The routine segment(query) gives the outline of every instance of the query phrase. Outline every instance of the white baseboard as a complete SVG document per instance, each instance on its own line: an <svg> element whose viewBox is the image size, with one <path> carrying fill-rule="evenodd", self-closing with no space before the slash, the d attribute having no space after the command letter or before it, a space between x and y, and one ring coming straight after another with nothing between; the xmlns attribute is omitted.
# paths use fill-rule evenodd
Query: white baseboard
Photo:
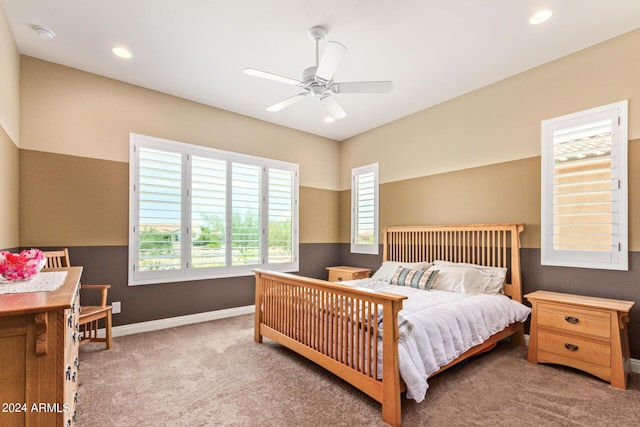
<svg viewBox="0 0 640 427"><path fill-rule="evenodd" d="M242 315L255 313L255 305L249 306L245 306L207 312L169 318L118 326L113 327L111 336L115 337L153 331L203 322ZM631 358L630 362L632 372L636 373L640 373L640 360ZM529 344L529 335L525 333L525 346ZM104 337L104 329L98 330L98 336Z"/></svg>
<svg viewBox="0 0 640 427"><path fill-rule="evenodd" d="M640 373L640 360L638 359L630 358L631 371L634 373ZM529 335L525 333L524 339L525 337L525 345L528 346L529 340Z"/></svg>
<svg viewBox="0 0 640 427"><path fill-rule="evenodd" d="M112 327L112 336L116 337L154 331L164 329L181 326L208 321L254 313L255 309L255 304L249 306L245 306L200 313L156 320L117 326ZM98 329L98 337L104 337L105 333L104 329Z"/></svg>

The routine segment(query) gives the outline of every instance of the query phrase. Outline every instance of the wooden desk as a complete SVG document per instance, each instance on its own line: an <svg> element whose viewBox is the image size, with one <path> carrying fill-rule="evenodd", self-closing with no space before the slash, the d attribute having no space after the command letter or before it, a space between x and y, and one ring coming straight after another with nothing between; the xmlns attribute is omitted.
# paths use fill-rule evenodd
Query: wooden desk
<svg viewBox="0 0 640 427"><path fill-rule="evenodd" d="M65 426L75 424L79 364L78 359L79 336L78 325L79 305L79 284L82 266L51 270L68 272L64 283L55 291L0 294L0 385L0 403L7 405L6 412L0 412L0 426L23 426L27 425L50 426Z"/></svg>

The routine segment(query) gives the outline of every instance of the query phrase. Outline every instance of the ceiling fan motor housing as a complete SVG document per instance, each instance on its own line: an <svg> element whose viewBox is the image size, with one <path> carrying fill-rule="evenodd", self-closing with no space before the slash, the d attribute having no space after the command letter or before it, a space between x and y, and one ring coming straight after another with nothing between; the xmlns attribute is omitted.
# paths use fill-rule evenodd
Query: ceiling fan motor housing
<svg viewBox="0 0 640 427"><path fill-rule="evenodd" d="M320 81L316 78L316 73L317 67L315 66L306 68L303 72L303 76L302 81L305 88L309 90L312 96L316 97L320 97L324 95L330 88L330 82L324 83Z"/></svg>

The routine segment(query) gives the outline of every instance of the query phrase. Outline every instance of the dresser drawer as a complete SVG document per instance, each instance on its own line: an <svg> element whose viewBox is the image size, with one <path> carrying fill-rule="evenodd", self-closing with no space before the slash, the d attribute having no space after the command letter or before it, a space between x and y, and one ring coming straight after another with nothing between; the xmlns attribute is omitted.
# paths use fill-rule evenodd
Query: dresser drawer
<svg viewBox="0 0 640 427"><path fill-rule="evenodd" d="M598 342L567 334L560 334L544 330L539 330L538 335L539 342L538 347L540 351L556 354L565 357L607 367L611 367L611 350L608 342Z"/></svg>
<svg viewBox="0 0 640 427"><path fill-rule="evenodd" d="M538 326L556 329L572 333L576 333L604 339L610 339L611 335L611 317L609 313L600 311L583 309L541 302L538 307Z"/></svg>

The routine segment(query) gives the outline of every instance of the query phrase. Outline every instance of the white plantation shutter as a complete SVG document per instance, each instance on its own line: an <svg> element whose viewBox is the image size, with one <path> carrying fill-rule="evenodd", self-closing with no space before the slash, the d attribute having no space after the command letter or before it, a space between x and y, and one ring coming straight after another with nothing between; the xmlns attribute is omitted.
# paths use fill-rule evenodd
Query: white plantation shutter
<svg viewBox="0 0 640 427"><path fill-rule="evenodd" d="M269 196L268 213L268 263L289 263L294 261L295 229L295 172L288 170L282 170L270 167L269 172L269 183L268 192Z"/></svg>
<svg viewBox="0 0 640 427"><path fill-rule="evenodd" d="M226 245L227 165L227 161L199 156L191 156L191 253L191 268L225 267L226 261Z"/></svg>
<svg viewBox="0 0 640 427"><path fill-rule="evenodd" d="M169 141L145 136L132 134L130 156L130 222L129 281L131 285L245 275L251 275L254 268L258 267L290 272L298 270L298 165L294 164Z"/></svg>
<svg viewBox="0 0 640 427"><path fill-rule="evenodd" d="M262 168L258 166L233 163L232 168L232 184L231 188L232 198L232 226L231 249L232 265L256 265L261 264L261 209L262 205L261 196L261 184Z"/></svg>
<svg viewBox="0 0 640 427"><path fill-rule="evenodd" d="M137 202L139 206L139 243L137 247L139 262L139 271L149 272L165 270L176 270L181 268L182 200L182 154L149 148L139 148L139 168L138 197Z"/></svg>
<svg viewBox="0 0 640 427"><path fill-rule="evenodd" d="M543 164L542 263L546 265L558 265L626 270L628 266L627 205L627 103L622 102L550 120L543 121Z"/></svg>
<svg viewBox="0 0 640 427"><path fill-rule="evenodd" d="M357 253L378 254L378 163L352 169L352 203L351 236L351 252Z"/></svg>

